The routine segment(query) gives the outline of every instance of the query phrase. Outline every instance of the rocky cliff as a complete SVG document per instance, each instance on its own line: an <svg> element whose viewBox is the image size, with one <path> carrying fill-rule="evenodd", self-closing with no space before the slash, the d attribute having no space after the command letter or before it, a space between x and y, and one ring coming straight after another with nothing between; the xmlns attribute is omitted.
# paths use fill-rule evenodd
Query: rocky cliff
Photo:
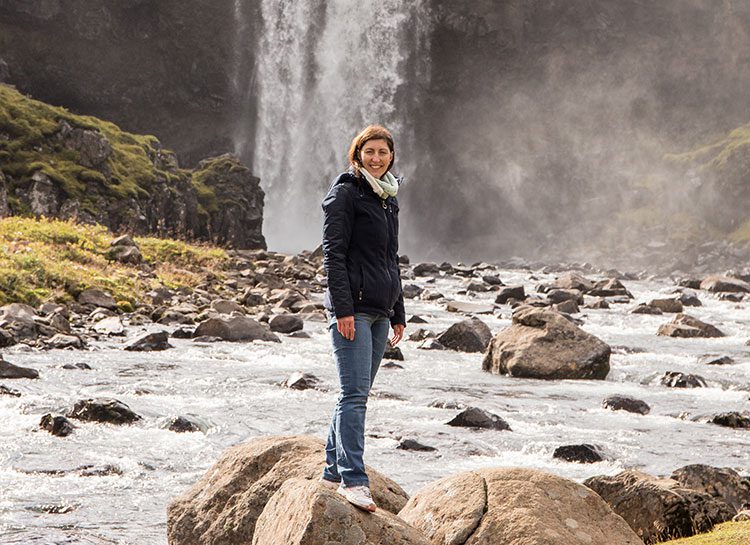
<svg viewBox="0 0 750 545"><path fill-rule="evenodd" d="M0 84L0 216L27 215L54 217L104 225L114 231L212 241L242 249L266 248L262 232L263 193L258 180L235 157L224 155L204 160L192 171L179 168L175 155L163 147L157 138L124 132L115 125L92 117L79 116L24 96L11 87Z"/></svg>

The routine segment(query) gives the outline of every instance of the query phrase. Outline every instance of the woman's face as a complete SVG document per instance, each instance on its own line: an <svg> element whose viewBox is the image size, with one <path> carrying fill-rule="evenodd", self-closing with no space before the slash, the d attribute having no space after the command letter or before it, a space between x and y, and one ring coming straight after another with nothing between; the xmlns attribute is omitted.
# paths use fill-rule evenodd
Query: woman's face
<svg viewBox="0 0 750 545"><path fill-rule="evenodd" d="M372 139L365 142L360 151L360 160L364 168L374 177L379 178L386 172L393 158L393 155L389 148L386 140L382 139Z"/></svg>

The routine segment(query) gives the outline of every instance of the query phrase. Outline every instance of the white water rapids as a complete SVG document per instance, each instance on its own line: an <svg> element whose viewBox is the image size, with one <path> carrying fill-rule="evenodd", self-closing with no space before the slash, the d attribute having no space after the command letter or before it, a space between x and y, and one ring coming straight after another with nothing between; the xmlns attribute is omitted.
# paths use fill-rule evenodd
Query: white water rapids
<svg viewBox="0 0 750 545"><path fill-rule="evenodd" d="M6 360L40 370L41 379L0 380L23 394L19 398L0 395L0 544L85 543L166 544L166 503L198 480L228 446L266 434L310 434L324 438L335 399L337 380L323 323L306 322L311 339L283 338L283 343L228 343L200 344L172 338L174 349L153 353L123 352L120 341L96 342L92 351L26 351L6 349ZM415 342L403 341L404 370L380 370L368 408L366 462L399 482L410 494L432 480L462 471L491 466L525 466L580 480L596 474L612 474L629 467L655 474L667 474L685 464L704 463L750 473L750 431L718 427L693 418L731 411L747 411L750 392L750 311L748 305L720 301L714 294L699 293L705 305L685 311L722 329L728 336L716 339L675 339L656 336L656 329L672 317L627 314L633 304L669 293L674 287L666 282L624 282L636 298L632 305L615 305L609 310L584 310L585 329L612 345L611 372L605 381L543 381L511 378L481 372L481 354L418 350ZM76 431L67 438L55 437L37 428L43 413L65 413L76 400L88 397L116 397L144 418L129 427L76 422ZM478 406L506 419L514 431L478 431L444 425L459 411L428 407L436 399ZM600 444L608 461L584 465L553 460L552 453L560 444ZM443 304L407 300L407 315L419 314L430 322L422 326L438 332L464 317L446 312ZM601 409L601 400L612 393L630 395L646 401L653 408L647 416ZM708 388L674 389L659 385L659 379L667 370L695 373L707 379ZM167 417L182 414L195 415L208 425L207 432L178 434L159 428ZM277 385L297 369L318 375L327 391L291 391ZM99 469L109 464L120 469L122 475L83 476L77 471L54 476L36 470L67 470L90 464ZM551 276L513 271L499 271L505 284L524 283L528 290ZM439 450L427 454L395 449L399 437L416 439ZM435 283L416 282L452 297L463 281L446 276ZM480 316L495 333L510 323L507 305L495 316ZM709 366L698 362L699 356L710 353L735 357L735 365ZM93 370L65 370L63 363L87 362ZM491 302L493 293L457 299ZM143 327L128 327L128 339L143 333ZM49 514L50 506L65 512Z"/></svg>

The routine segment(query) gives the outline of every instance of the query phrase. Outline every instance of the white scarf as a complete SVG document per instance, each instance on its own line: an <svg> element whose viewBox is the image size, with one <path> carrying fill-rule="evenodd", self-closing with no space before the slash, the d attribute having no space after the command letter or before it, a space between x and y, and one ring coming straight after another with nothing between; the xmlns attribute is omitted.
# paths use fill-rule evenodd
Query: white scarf
<svg viewBox="0 0 750 545"><path fill-rule="evenodd" d="M363 175L373 190L380 198L385 200L389 196L396 196L399 186L397 179L389 172L386 172L382 179L376 178L363 167L359 168L359 170Z"/></svg>

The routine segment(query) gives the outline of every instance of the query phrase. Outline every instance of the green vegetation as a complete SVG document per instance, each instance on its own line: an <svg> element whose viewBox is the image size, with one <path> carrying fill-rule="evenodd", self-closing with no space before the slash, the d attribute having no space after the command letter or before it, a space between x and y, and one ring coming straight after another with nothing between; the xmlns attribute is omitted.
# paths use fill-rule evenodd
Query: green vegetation
<svg viewBox="0 0 750 545"><path fill-rule="evenodd" d="M711 532L690 537L664 542L663 543L670 545L750 545L750 521L743 522L728 522L715 526Z"/></svg>
<svg viewBox="0 0 750 545"><path fill-rule="evenodd" d="M215 213L223 207L232 204L231 198L239 192L241 188L232 187L232 177L226 174L245 172L249 169L225 155L202 161L198 168L192 173L192 184L196 189L200 205L209 213ZM217 198L215 189L220 186L222 190L219 194L230 196L221 199Z"/></svg>
<svg viewBox="0 0 750 545"><path fill-rule="evenodd" d="M716 168L720 170L724 168L730 160L735 158L739 155L747 155L750 151L750 123L732 131L718 141L683 154L675 154L667 155L666 159L682 163L698 164L700 169Z"/></svg>
<svg viewBox="0 0 750 545"><path fill-rule="evenodd" d="M188 172L177 169L173 154L162 150L159 141L153 136L137 135L125 132L112 123L88 116L75 115L63 108L52 106L26 97L10 86L0 84L0 164L4 173L12 178L11 189L27 186L36 172L44 173L70 198L81 201L82 209L98 216L96 195L103 195L107 200L127 198L147 198L157 178L173 181L181 176L188 176ZM81 145L70 138L62 136L65 123L71 128L92 131L85 146L102 149L102 163L94 167L81 160ZM112 151L107 155L108 145ZM159 155L161 160L153 161ZM15 210L21 214L25 210Z"/></svg>
<svg viewBox="0 0 750 545"><path fill-rule="evenodd" d="M108 261L106 255L113 236L105 227L82 225L69 221L10 217L0 220L0 304L19 302L36 305L43 301L70 302L84 289L94 287L108 291L115 297L122 311L132 310L136 302L142 299L144 293L160 285L174 288L181 286L192 287L203 281L208 274L219 274L228 257L224 250L215 247L149 237L135 238L146 262L153 266L153 275L142 275L139 267Z"/></svg>

